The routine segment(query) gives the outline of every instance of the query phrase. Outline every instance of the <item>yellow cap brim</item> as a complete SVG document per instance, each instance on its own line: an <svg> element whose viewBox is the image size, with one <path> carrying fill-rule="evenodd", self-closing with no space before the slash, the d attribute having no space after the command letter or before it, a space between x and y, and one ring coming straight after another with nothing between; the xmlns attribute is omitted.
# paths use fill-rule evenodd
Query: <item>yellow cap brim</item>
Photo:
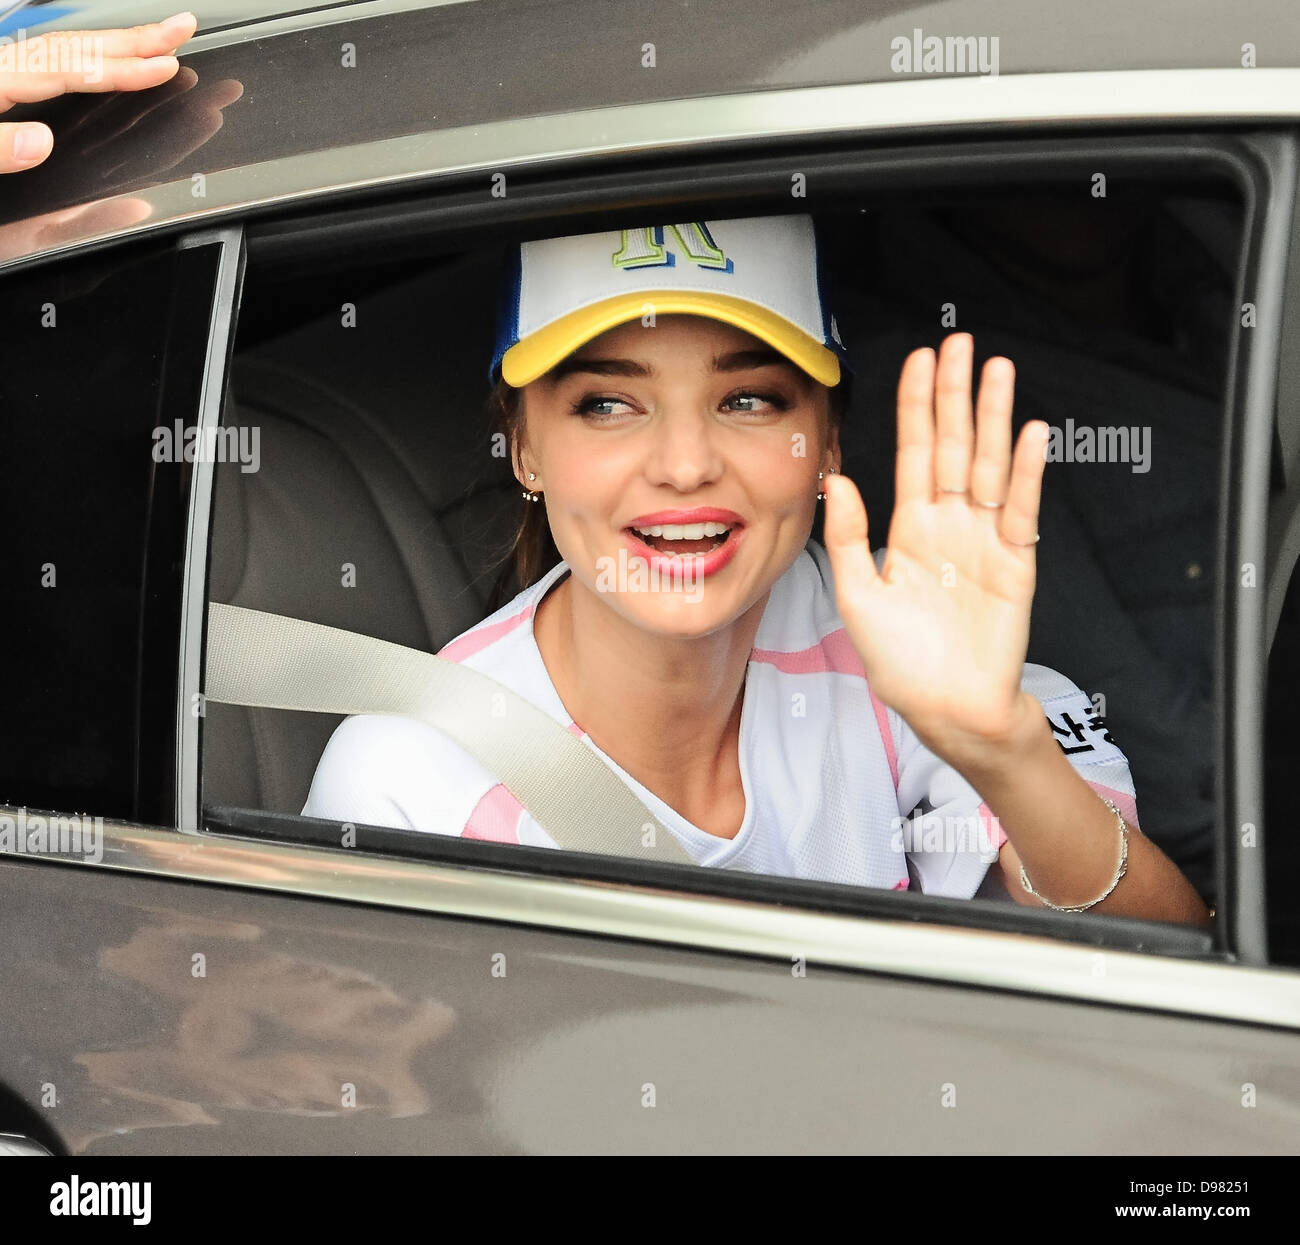
<svg viewBox="0 0 1300 1245"><path fill-rule="evenodd" d="M840 383L840 361L833 351L788 320L759 305L731 296L701 291L665 291L643 290L613 297L573 311L516 343L502 356L502 376L506 383L519 389L540 377L578 348L607 330L640 318L651 308L655 315L692 314L719 320L758 337L828 388Z"/></svg>

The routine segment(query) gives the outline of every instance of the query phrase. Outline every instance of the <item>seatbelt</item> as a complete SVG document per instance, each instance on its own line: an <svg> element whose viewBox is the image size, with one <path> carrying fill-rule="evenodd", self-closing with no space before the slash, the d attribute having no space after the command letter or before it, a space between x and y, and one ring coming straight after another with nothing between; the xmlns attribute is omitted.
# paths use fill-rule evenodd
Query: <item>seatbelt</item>
<svg viewBox="0 0 1300 1245"><path fill-rule="evenodd" d="M216 703L339 714L385 714L415 718L437 728L498 778L562 849L627 856L664 863L694 863L688 853L614 771L593 750L539 708L493 678L467 667L405 646L303 620L212 602L208 608L205 699Z"/></svg>

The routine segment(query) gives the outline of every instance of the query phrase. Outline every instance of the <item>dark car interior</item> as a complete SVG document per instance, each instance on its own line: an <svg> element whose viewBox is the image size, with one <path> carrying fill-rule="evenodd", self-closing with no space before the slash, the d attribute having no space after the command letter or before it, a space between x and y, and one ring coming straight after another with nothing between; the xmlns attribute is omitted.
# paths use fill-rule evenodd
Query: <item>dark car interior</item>
<svg viewBox="0 0 1300 1245"><path fill-rule="evenodd" d="M1243 221L1240 193L1224 179L1164 177L1130 181L1100 205L1077 180L843 196L815 210L822 243L833 257L833 297L856 372L844 432L845 467L867 499L873 546L884 545L892 506L895 385L904 355L960 329L975 334L976 363L1002 353L1017 364L1016 426L1034 417L1055 425L1124 425L1134 431L1130 461L1097 463L1067 451L1047 469L1030 660L1061 670L1091 697L1133 769L1141 824L1213 903L1214 876L1211 741L1215 577L1224 394ZM435 652L518 590L498 578L523 500L505 459L492 456L485 403L499 273L516 238L611 227L609 213L599 221L536 218L514 232L351 229L342 244L327 231L252 230L224 421L260 431L260 470L217 465L209 599L302 618ZM298 814L337 717L209 704L203 729L203 807ZM731 204L673 205L676 220L755 214Z"/></svg>

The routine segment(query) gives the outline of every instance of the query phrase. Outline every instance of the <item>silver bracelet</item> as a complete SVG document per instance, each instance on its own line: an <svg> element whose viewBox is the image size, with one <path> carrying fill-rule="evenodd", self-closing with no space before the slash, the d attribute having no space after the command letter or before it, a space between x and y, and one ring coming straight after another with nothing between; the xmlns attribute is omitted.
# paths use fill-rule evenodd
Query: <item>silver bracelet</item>
<svg viewBox="0 0 1300 1245"><path fill-rule="evenodd" d="M1038 899L1048 907L1060 912L1080 912L1088 910L1108 897L1115 889L1126 873L1128 856L1128 828L1121 812L1111 800L1102 800L1116 816L1120 837L1121 848L1119 861L1115 875L1107 889L1093 901L1079 906L1062 906L1051 902L1034 889L1027 876L1022 862L1020 868L1020 881L1026 892Z"/></svg>

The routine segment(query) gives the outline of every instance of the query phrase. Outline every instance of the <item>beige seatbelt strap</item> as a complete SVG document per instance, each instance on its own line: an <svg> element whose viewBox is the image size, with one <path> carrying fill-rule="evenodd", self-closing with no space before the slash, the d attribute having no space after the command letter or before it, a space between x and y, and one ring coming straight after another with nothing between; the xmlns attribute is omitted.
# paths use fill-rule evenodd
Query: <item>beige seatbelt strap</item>
<svg viewBox="0 0 1300 1245"><path fill-rule="evenodd" d="M435 655L341 629L221 603L209 603L205 698L216 703L339 714L383 714L417 718L441 731L498 778L561 848L672 863L694 863L683 847L601 757L542 710L490 676Z"/></svg>

